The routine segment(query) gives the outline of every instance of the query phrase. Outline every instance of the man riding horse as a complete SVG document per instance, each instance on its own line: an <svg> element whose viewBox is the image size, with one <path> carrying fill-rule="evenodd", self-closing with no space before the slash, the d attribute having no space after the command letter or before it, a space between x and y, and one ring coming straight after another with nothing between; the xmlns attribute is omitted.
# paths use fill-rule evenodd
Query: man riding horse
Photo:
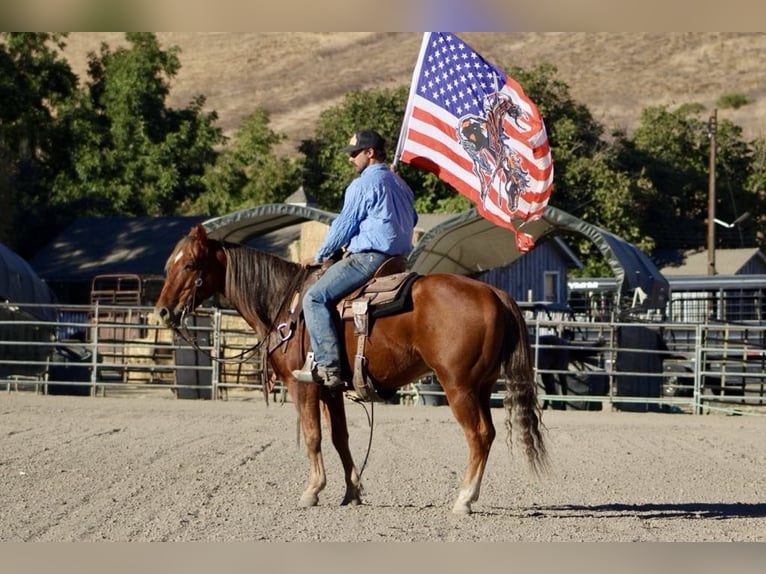
<svg viewBox="0 0 766 574"><path fill-rule="evenodd" d="M362 130L353 134L349 144L340 151L349 154L349 159L359 176L347 186L341 212L331 225L322 245L313 259L304 263L308 266L320 265L329 260L339 249L345 249L345 257L325 270L323 274L306 292L303 298L303 309L313 354L308 356L303 369L294 371L293 375L301 382L315 382L331 388L344 388L346 383L341 376L340 348L333 317L333 308L341 298L368 281L383 262L390 257L406 255L411 251L414 226L418 218L414 205L414 194L407 184L385 164L385 140L374 130Z"/></svg>

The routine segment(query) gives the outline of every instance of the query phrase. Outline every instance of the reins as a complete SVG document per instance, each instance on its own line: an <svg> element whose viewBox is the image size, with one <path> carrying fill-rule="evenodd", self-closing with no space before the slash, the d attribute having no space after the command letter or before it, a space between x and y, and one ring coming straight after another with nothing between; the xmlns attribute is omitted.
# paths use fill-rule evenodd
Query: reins
<svg viewBox="0 0 766 574"><path fill-rule="evenodd" d="M374 401L370 402L370 410L368 411L364 401L356 396L347 395L345 396L351 401L360 404L365 412L370 430L366 454L363 462L359 471L359 478L361 482L362 475L367 464L371 450L374 425Z"/></svg>
<svg viewBox="0 0 766 574"><path fill-rule="evenodd" d="M285 295L264 336L255 344L232 357L226 358L215 357L209 352L199 346L196 339L191 336L186 321L187 317L193 313L187 310L195 309L196 293L198 288L202 286L203 282L201 268L198 276L195 280L187 303L183 309L180 323L184 324L185 330L175 325L172 329L196 350L206 355L213 361L224 364L243 364L270 339L275 332L279 338L278 344L272 349L266 351L266 356L270 355L275 350L291 339L294 333L295 321L290 324L284 322L277 324L278 320L285 308L288 301L297 293L296 288L303 284L307 269L301 265L300 271L293 276L291 281L285 291ZM289 312L293 314L295 309L294 305ZM286 334L283 329L288 329Z"/></svg>
<svg viewBox="0 0 766 574"><path fill-rule="evenodd" d="M197 351L203 354L212 361L223 364L243 364L249 360L250 356L256 352L262 345L265 340L261 341L232 357L224 358L215 357L211 352L199 346L196 338L191 336L188 327L182 328L175 326L171 328L175 333Z"/></svg>

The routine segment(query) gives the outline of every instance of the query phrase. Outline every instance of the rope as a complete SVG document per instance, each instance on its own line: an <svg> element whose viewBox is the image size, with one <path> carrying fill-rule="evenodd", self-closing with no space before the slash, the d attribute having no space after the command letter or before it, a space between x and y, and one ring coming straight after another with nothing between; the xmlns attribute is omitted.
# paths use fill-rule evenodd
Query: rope
<svg viewBox="0 0 766 574"><path fill-rule="evenodd" d="M370 402L370 410L368 411L366 407L365 401L354 395L345 394L350 401L360 404L364 410L367 417L368 423L370 430L366 454L362 465L359 471L359 477L360 481L367 464L371 450L374 422L374 401Z"/></svg>
<svg viewBox="0 0 766 574"><path fill-rule="evenodd" d="M251 347L244 350L234 357L224 358L215 357L208 351L200 347L197 343L196 339L187 334L189 329L182 329L178 327L172 327L173 331L197 351L204 354L212 361L224 364L245 364L249 359L251 354L258 350L267 339L260 341Z"/></svg>

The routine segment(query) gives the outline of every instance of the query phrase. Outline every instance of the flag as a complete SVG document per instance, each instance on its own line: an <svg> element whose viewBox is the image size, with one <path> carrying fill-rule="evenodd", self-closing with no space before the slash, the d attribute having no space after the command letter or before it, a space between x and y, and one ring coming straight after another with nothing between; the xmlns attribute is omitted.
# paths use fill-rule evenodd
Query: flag
<svg viewBox="0 0 766 574"><path fill-rule="evenodd" d="M545 125L535 104L526 96L518 83L483 57L452 33L425 33L413 78L394 162L401 161L433 173L475 203L480 214L494 223L515 231L518 250L526 252L534 246L533 238L519 230L524 223L538 219L544 211L551 193L553 178L553 165Z"/></svg>

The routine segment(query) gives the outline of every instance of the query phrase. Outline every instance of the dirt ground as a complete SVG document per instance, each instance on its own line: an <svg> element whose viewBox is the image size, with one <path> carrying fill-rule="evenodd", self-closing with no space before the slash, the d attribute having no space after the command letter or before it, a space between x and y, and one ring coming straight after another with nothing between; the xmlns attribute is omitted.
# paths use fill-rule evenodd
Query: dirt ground
<svg viewBox="0 0 766 574"><path fill-rule="evenodd" d="M766 541L766 417L613 412L544 411L553 470L543 481L533 477L518 454L509 455L504 442L503 409L494 409L499 436L492 450L480 498L470 516L454 516L450 511L465 466L466 448L463 436L448 407L375 404L371 448L363 474L364 504L359 507L340 507L344 488L339 460L330 444L325 444L328 484L316 508L302 509L296 505L307 478L308 466L303 444L296 445L296 415L292 404L266 404L259 392L225 401L176 400L169 394L128 398L46 396L25 392L0 393L0 475L3 485L0 542L89 541L278 541L394 542L454 541L535 542L578 541ZM370 437L369 412L350 402L348 411L353 450L358 467L364 463Z"/></svg>

